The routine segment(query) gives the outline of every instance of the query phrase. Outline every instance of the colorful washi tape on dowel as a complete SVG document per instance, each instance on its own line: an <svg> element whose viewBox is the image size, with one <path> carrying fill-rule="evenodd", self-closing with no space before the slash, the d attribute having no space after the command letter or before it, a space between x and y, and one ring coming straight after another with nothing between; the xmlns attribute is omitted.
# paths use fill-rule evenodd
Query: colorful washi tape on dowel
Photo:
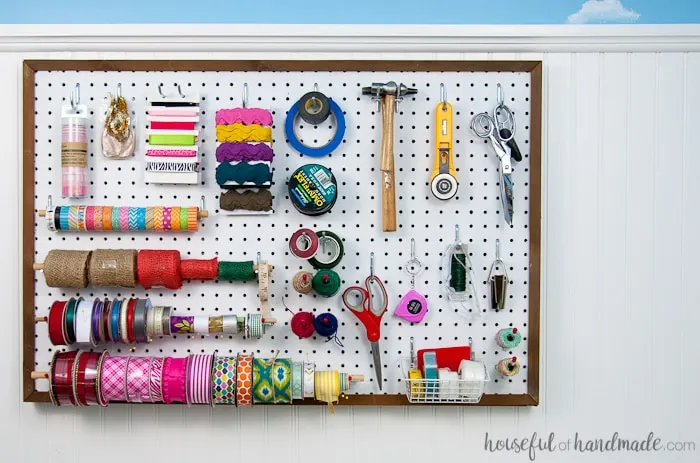
<svg viewBox="0 0 700 463"><path fill-rule="evenodd" d="M310 398L328 403L331 408L340 396L349 391L352 383L364 381L364 377L336 371L316 371L312 363L295 362L287 358L257 359L253 355L219 356L215 354L194 354L184 358L162 357L112 356L108 352L58 351L53 356L48 372L32 372L30 376L33 380L48 379L50 401L57 406L107 406L111 403L150 403L224 405L248 406L256 404L291 404L295 400Z"/></svg>
<svg viewBox="0 0 700 463"><path fill-rule="evenodd" d="M231 314L214 316L201 315L193 316L179 316L174 314L174 309L170 307L152 305L149 299L97 299L93 301L72 298L68 300L54 302L51 306L47 317L36 317L35 322L47 322L49 338L53 345L75 345L89 347L94 347L99 344L119 343L124 344L150 343L154 338L166 336L189 335L215 336L220 335L237 335L242 337L259 339L263 337L267 327L277 322L274 318L264 318L259 312L242 315Z"/></svg>
<svg viewBox="0 0 700 463"><path fill-rule="evenodd" d="M51 197L49 196L46 210L39 210L38 215L45 218L50 231L108 232L144 231L163 232L196 232L199 228L199 220L208 217L208 212L204 207L204 199L202 195L200 207L176 207L153 206L145 207L121 206L59 206L53 207Z"/></svg>

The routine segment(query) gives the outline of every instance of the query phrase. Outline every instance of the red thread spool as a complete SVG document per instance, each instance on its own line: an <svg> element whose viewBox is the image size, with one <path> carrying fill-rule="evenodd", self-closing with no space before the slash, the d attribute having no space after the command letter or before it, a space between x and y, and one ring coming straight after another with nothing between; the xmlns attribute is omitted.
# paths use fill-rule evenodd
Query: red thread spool
<svg viewBox="0 0 700 463"><path fill-rule="evenodd" d="M137 263L137 272L139 283L146 289L150 289L154 287L163 287L169 289L180 289L182 286L182 279L180 273L180 253L175 250L142 250L138 252Z"/></svg>
<svg viewBox="0 0 700 463"><path fill-rule="evenodd" d="M215 280L218 275L218 258L214 258L209 260L197 260L191 259L180 261L180 275L183 280Z"/></svg>
<svg viewBox="0 0 700 463"><path fill-rule="evenodd" d="M292 317L291 324L291 328L293 333L299 337L303 339L308 338L312 336L315 330L314 325L314 317L312 313L306 312L298 312Z"/></svg>

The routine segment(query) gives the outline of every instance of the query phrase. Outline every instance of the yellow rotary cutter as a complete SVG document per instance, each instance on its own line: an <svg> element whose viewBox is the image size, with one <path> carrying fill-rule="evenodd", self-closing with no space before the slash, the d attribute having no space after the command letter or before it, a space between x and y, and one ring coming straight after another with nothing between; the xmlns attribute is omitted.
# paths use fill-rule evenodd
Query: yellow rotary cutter
<svg viewBox="0 0 700 463"><path fill-rule="evenodd" d="M450 199L456 195L458 187L458 183L453 161L452 124L452 108L451 104L447 103L444 94L444 85L441 83L441 101L436 108L436 156L434 168L431 175L430 185L432 194L438 199L442 200L446 200Z"/></svg>

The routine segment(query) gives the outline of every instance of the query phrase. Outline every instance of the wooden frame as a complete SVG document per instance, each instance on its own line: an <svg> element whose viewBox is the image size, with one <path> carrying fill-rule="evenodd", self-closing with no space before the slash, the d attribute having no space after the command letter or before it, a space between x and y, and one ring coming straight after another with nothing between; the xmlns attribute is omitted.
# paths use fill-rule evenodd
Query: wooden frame
<svg viewBox="0 0 700 463"><path fill-rule="evenodd" d="M539 404L540 315L541 185L542 105L542 61L300 61L263 61L251 60L241 61L207 60L160 61L132 60L100 61L78 60L26 60L23 67L23 154L22 245L23 251L22 274L23 396L25 402L49 402L49 393L37 391L31 374L34 369L35 331L34 295L35 291L34 250L34 183L35 135L34 131L35 91L35 75L37 71L58 71L62 70L81 71L414 71L477 72L526 72L531 74L530 205L530 227L529 312L529 344L527 378L528 393L515 395L485 394L480 403L469 406L535 406ZM383 395L349 395L342 405L411 405L403 394ZM322 404L314 400L304 400L300 405Z"/></svg>

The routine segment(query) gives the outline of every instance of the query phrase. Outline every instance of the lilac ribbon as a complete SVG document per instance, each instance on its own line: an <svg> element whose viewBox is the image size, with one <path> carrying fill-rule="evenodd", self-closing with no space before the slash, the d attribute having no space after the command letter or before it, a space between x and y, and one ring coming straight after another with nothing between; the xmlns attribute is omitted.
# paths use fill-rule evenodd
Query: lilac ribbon
<svg viewBox="0 0 700 463"><path fill-rule="evenodd" d="M170 315L170 326L171 334L194 334L194 316L174 316Z"/></svg>

